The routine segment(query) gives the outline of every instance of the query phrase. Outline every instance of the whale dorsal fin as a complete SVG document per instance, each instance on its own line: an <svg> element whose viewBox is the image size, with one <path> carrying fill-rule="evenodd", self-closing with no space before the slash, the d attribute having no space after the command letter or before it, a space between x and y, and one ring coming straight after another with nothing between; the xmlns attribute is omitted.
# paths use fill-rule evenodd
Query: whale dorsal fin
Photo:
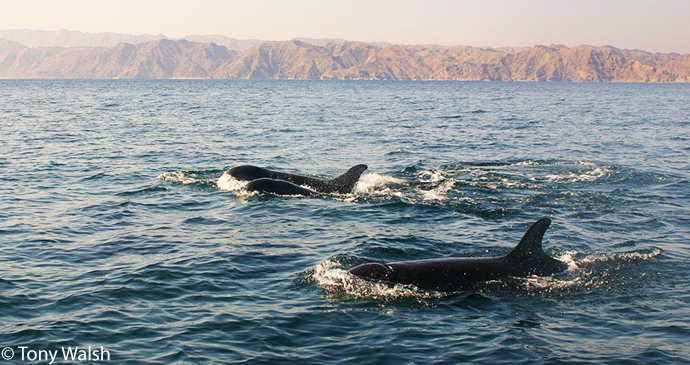
<svg viewBox="0 0 690 365"><path fill-rule="evenodd" d="M542 218L533 224L527 231L515 249L506 256L508 263L518 270L521 276L534 275L549 275L564 271L569 267L565 263L551 257L545 253L542 248L542 240L545 232L551 224L550 218Z"/></svg>
<svg viewBox="0 0 690 365"><path fill-rule="evenodd" d="M353 190L354 186L359 179L362 173L367 170L368 166L363 164L355 166L351 168L346 172L342 175L338 177L333 179L329 182L337 193L345 194L349 193Z"/></svg>
<svg viewBox="0 0 690 365"><path fill-rule="evenodd" d="M519 243L507 256L510 259L516 259L520 258L524 259L533 258L540 258L547 255L543 252L542 245L542 240L545 233L551 223L551 219L547 218L542 218L533 224L527 231Z"/></svg>

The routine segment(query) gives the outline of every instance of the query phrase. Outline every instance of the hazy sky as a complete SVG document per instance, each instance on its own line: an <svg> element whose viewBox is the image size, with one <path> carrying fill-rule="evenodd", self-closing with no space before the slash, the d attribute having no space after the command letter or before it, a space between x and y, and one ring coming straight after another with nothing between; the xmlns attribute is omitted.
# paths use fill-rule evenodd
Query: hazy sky
<svg viewBox="0 0 690 365"><path fill-rule="evenodd" d="M219 34L242 39L283 40L298 37L325 38L340 38L363 41L386 41L395 43L488 46L531 46L536 44L595 45L611 45L621 48L637 48L650 51L690 53L690 0L478 0L474 1L450 0L366 0L243 0L0 0L0 29L16 28L50 30L67 29L88 32L110 32L140 34L163 34L174 37L196 34Z"/></svg>

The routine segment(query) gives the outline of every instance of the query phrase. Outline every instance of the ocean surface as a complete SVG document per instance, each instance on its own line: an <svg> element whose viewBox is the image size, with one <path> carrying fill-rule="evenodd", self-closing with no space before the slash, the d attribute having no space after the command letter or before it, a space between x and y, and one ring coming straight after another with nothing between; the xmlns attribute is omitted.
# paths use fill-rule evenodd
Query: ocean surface
<svg viewBox="0 0 690 365"><path fill-rule="evenodd" d="M0 348L10 347L15 357L7 363L48 363L21 359L22 351L59 350L63 347L105 347L112 363L343 364L498 364L689 364L690 354L690 85L537 83L265 81L96 81L0 80ZM544 239L545 251L569 263L569 271L552 277L511 278L457 293L424 292L412 287L368 282L353 278L346 270L362 263L467 256L503 256L515 246L529 225L543 216L554 220ZM223 171L238 165L251 164L299 174L333 177L362 162L369 166L352 194L315 198L250 195Z"/></svg>

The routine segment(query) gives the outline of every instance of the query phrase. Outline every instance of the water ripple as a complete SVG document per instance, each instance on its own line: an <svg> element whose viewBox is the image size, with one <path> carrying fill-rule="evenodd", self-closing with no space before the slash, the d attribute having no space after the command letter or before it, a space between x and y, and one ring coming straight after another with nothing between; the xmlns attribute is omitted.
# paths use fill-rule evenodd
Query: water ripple
<svg viewBox="0 0 690 365"><path fill-rule="evenodd" d="M685 364L690 357L688 347L690 206L688 150L690 91L687 85L402 82L134 80L3 80L0 87L3 122L0 128L0 345L52 350L63 346L105 346L116 363L449 363L644 363ZM545 238L545 249L571 265L561 276L500 280L460 293L428 293L413 287L366 282L354 277L346 270L362 263L464 256L502 256L515 246L529 223L546 215L554 220ZM370 166L351 194L317 197L273 197L247 193L243 185L223 172L233 166L250 164L321 177L336 176L359 162Z"/></svg>

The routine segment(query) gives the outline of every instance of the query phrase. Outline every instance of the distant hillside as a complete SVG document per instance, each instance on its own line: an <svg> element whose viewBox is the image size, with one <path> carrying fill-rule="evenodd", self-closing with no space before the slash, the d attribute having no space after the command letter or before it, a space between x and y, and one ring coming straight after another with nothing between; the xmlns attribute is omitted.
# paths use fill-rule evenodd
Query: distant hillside
<svg viewBox="0 0 690 365"><path fill-rule="evenodd" d="M355 80L486 80L509 81L578 81L607 82L690 82L690 55L649 53L637 50L623 50L608 46L601 47L583 46L571 48L559 45L495 49L487 47L404 46L400 45L380 46L372 44L333 40L314 42L325 45L316 45L297 40L278 42L264 42L238 53L220 44L162 39L135 45L124 43L111 47L87 47L69 48L51 47L29 48L15 42L0 39L0 77L9 78L227 78L250 79L332 79Z"/></svg>
<svg viewBox="0 0 690 365"><path fill-rule="evenodd" d="M52 47L32 48L17 48L15 43L11 51L0 53L0 77L27 78L209 78L222 65L236 56L236 51L229 51L224 47L211 44L196 43L183 40L178 41L162 40L134 45L123 43L111 48L95 47L65 48ZM0 40L0 50L7 47L6 43Z"/></svg>
<svg viewBox="0 0 690 365"><path fill-rule="evenodd" d="M244 40L232 38L220 35L191 35L181 38L183 39L195 42L206 43L214 43L218 45L223 46L230 50L243 51L248 49L254 47L258 46L264 42L260 40Z"/></svg>
<svg viewBox="0 0 690 365"><path fill-rule="evenodd" d="M353 42L329 43L325 46L316 46L299 41L265 42L261 46L245 51L229 62L220 67L213 75L218 78L311 79L429 80L486 80L509 81L599 81L622 82L690 82L690 55L660 54L616 49L612 47L599 47L583 46L572 48L561 46L537 46L520 50L511 49L504 51L493 49L470 47L406 46L377 47L373 45Z"/></svg>
<svg viewBox="0 0 690 365"><path fill-rule="evenodd" d="M104 32L100 33L92 33L68 30L48 31L21 29L11 29L9 30L0 30L0 39L10 40L24 45L30 48L45 47L60 47L64 48L87 47L113 47L121 43L138 44L163 39L176 39L162 34L155 35L138 35L111 33ZM263 40L250 40L238 39L220 35L189 35L177 39L182 39L202 43L213 43L223 46L230 50L243 51L258 46L264 42ZM317 39L309 38L297 38L302 42L319 46L324 46L330 43L340 43L346 40L340 39L321 38ZM382 47L392 46L394 44L382 42L370 43Z"/></svg>
<svg viewBox="0 0 690 365"><path fill-rule="evenodd" d="M322 38L295 38L291 41L298 41L309 44L317 46L326 46L332 43L341 43L350 42L344 39ZM376 46L384 48L394 46L394 43L382 42L358 42L362 43Z"/></svg>

